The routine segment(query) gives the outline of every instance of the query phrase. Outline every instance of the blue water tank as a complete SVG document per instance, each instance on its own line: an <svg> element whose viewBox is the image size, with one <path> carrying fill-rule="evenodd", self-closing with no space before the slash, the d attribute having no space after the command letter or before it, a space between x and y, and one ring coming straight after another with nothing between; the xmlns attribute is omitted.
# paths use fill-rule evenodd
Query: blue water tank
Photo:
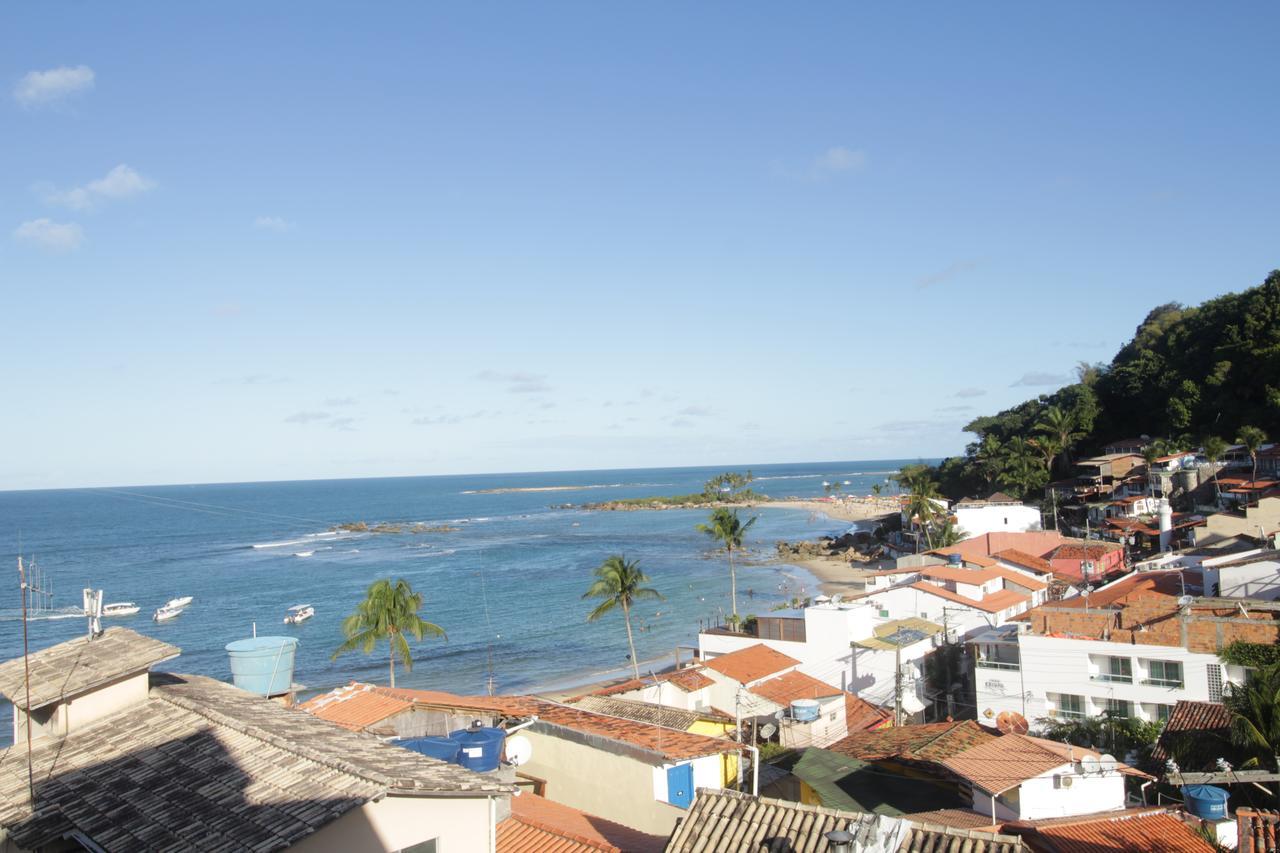
<svg viewBox="0 0 1280 853"><path fill-rule="evenodd" d="M794 700L791 704L791 715L794 720L805 722L811 722L817 720L820 714L820 705L818 701L809 699Z"/></svg>
<svg viewBox="0 0 1280 853"><path fill-rule="evenodd" d="M479 772L488 772L498 769L505 732L501 729L489 727L475 726L467 729L457 730L449 734L449 738L459 744L457 763L464 767Z"/></svg>
<svg viewBox="0 0 1280 853"><path fill-rule="evenodd" d="M1227 804L1229 792L1217 786L1202 785L1188 785L1183 788L1183 793L1187 810L1197 817L1207 820L1218 820L1225 819L1227 815Z"/></svg>
<svg viewBox="0 0 1280 853"><path fill-rule="evenodd" d="M225 648L229 654L232 677L236 687L263 696L281 695L288 692L293 681L295 655L298 639L291 637L257 637L229 643Z"/></svg>
<svg viewBox="0 0 1280 853"><path fill-rule="evenodd" d="M948 564L953 567L963 567L964 562L962 554L954 553L948 555Z"/></svg>
<svg viewBox="0 0 1280 853"><path fill-rule="evenodd" d="M404 739L394 742L399 746L430 757L457 764L461 745L458 741L445 737L420 737Z"/></svg>

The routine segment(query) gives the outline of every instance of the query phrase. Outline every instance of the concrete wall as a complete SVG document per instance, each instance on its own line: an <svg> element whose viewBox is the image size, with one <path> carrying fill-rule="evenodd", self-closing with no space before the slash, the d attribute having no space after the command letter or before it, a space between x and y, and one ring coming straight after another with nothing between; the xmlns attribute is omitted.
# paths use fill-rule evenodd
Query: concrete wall
<svg viewBox="0 0 1280 853"><path fill-rule="evenodd" d="M1082 774L1071 764L1065 764L1025 782L1016 789L1016 795L1007 791L999 798L994 798L976 787L973 791L973 809L984 815L992 815L993 798L995 815L998 820L1031 820L1079 815L1120 809L1125 806L1126 796L1123 777L1119 772ZM1055 781L1055 776L1068 776L1072 779L1069 787L1060 787Z"/></svg>
<svg viewBox="0 0 1280 853"><path fill-rule="evenodd" d="M336 851L394 851L436 838L438 853L481 853L493 850L493 828L489 797L461 798L440 798L388 796L377 802L369 803L348 813L289 849L303 853L328 853Z"/></svg>
<svg viewBox="0 0 1280 853"><path fill-rule="evenodd" d="M91 691L54 706L37 709L32 734L33 740L45 737L61 737L91 724L102 718L134 705L139 705L147 701L149 685L149 674L144 671ZM15 707L14 724L15 743L25 740L25 714Z"/></svg>
<svg viewBox="0 0 1280 853"><path fill-rule="evenodd" d="M559 737L540 730L540 723L522 731L533 745L532 759L520 768L522 773L546 780L545 796L549 799L640 830L656 834L668 834L684 810L655 798L654 768L662 766L661 760L656 757L648 761ZM722 768L719 755L710 757L709 770L695 768L695 784L716 788L721 787Z"/></svg>
<svg viewBox="0 0 1280 853"><path fill-rule="evenodd" d="M956 523L966 538L970 538L992 532L1018 532L1037 531L1042 529L1041 514L1037 508L1020 505L960 507L953 509L952 513L956 518Z"/></svg>
<svg viewBox="0 0 1280 853"><path fill-rule="evenodd" d="M1272 557L1241 565L1232 565L1219 568L1206 562L1202 568L1206 594L1234 598L1258 598L1270 601L1280 599L1280 560Z"/></svg>

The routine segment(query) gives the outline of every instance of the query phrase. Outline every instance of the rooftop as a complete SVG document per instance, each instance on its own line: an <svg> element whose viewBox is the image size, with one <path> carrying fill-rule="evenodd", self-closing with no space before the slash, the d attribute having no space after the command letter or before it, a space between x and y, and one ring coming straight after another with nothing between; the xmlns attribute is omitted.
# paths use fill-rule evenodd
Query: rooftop
<svg viewBox="0 0 1280 853"><path fill-rule="evenodd" d="M665 838L645 834L633 829L524 791L511 800L511 816L497 825L497 853L594 853L599 850L614 853L658 853L665 847Z"/></svg>
<svg viewBox="0 0 1280 853"><path fill-rule="evenodd" d="M584 711L684 730L688 730L698 722L712 716L719 717L719 713L691 711L640 701L603 696L589 695L569 700L565 703Z"/></svg>
<svg viewBox="0 0 1280 853"><path fill-rule="evenodd" d="M873 627L873 637L853 641L852 645L873 650L891 650L925 640L943 631L943 626L918 617L895 620ZM933 589L939 588L926 585Z"/></svg>
<svg viewBox="0 0 1280 853"><path fill-rule="evenodd" d="M1100 814L1031 822L1025 831L1017 824L1006 824L1006 831L1018 831L1033 850L1049 853L1131 853L1135 851L1159 851L1163 853L1211 853L1217 849L1176 816L1165 809L1128 809L1110 815Z"/></svg>
<svg viewBox="0 0 1280 853"><path fill-rule="evenodd" d="M844 829L865 842L875 836L876 816L749 795L733 791L699 788L694 803L674 831L667 846L667 853L735 853L764 850L773 839L786 838L792 850L821 851L828 849L824 834Z"/></svg>
<svg viewBox="0 0 1280 853"><path fill-rule="evenodd" d="M937 585L920 581L909 585L914 589L939 596L950 601L987 612L995 613L1020 603L1030 601L1029 597L1012 590L1004 589L988 595L981 599L973 599Z"/></svg>
<svg viewBox="0 0 1280 853"><path fill-rule="evenodd" d="M1052 574L1052 567L1046 560L1015 548L1008 548L992 555L999 560L1044 574Z"/></svg>
<svg viewBox="0 0 1280 853"><path fill-rule="evenodd" d="M887 774L869 762L827 749L810 747L789 754L775 762L806 783L819 798L823 806L851 811L899 816L906 813L944 807L961 807L969 801L960 797L954 789L946 790L935 784L928 784L919 779Z"/></svg>
<svg viewBox="0 0 1280 853"><path fill-rule="evenodd" d="M488 777L335 726L206 677L151 674L149 698L60 739L39 740L32 751L38 808L33 815L28 807L26 749L9 748L0 757L0 822L18 846L29 849L60 841L70 832L80 831L104 849L224 849L230 844L242 849L269 850L291 846L352 809L390 794L483 796L508 793L511 789Z"/></svg>
<svg viewBox="0 0 1280 853"><path fill-rule="evenodd" d="M949 770L987 792L996 794L1085 756L1099 758L1101 754L1095 751L1050 740L1018 734L1005 734L943 759L941 763ZM1130 775L1146 775L1125 765L1116 763L1121 772Z"/></svg>
<svg viewBox="0 0 1280 853"><path fill-rule="evenodd" d="M849 732L874 728L884 725L892 717L890 713L847 691L844 695L846 714L846 727Z"/></svg>
<svg viewBox="0 0 1280 853"><path fill-rule="evenodd" d="M393 694L387 689L364 683L353 682L348 685L315 697L299 705L300 709L321 719L355 731L361 731L413 707L414 703L412 699Z"/></svg>
<svg viewBox="0 0 1280 853"><path fill-rule="evenodd" d="M1178 700L1152 752L1151 759L1161 764L1171 757L1186 771L1208 770L1213 767L1217 758L1225 754L1223 747L1229 746L1230 711L1222 703L1186 700Z"/></svg>
<svg viewBox="0 0 1280 853"><path fill-rule="evenodd" d="M20 708L36 709L146 671L155 664L178 657L181 649L122 627L111 627L93 640L81 637L29 654L30 680L30 699L29 704L24 689L24 663L21 657L0 664L0 693Z"/></svg>
<svg viewBox="0 0 1280 853"><path fill-rule="evenodd" d="M596 690L594 695L609 695L637 690L661 682L669 683L687 693L712 685L714 681L701 672L699 667L689 667L664 673L659 673L647 679L631 679Z"/></svg>
<svg viewBox="0 0 1280 853"><path fill-rule="evenodd" d="M744 685L799 665L799 661L760 643L752 646L705 660L704 666L722 674Z"/></svg>
<svg viewBox="0 0 1280 853"><path fill-rule="evenodd" d="M939 761L999 737L972 720L964 721L900 726L854 733L827 747L831 751L868 761L902 758L910 760Z"/></svg>
<svg viewBox="0 0 1280 853"><path fill-rule="evenodd" d="M781 676L758 683L749 689L751 693L784 707L799 699L816 699L842 696L843 691L799 671L792 671Z"/></svg>

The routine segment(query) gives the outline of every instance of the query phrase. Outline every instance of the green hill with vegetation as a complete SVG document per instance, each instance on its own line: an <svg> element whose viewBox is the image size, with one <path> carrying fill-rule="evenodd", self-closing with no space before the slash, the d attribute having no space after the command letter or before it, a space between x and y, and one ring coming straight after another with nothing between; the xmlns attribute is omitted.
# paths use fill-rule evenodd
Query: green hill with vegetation
<svg viewBox="0 0 1280 853"><path fill-rule="evenodd" d="M1027 497L1039 495L1048 480L1069 475L1073 458L1099 453L1107 442L1146 435L1161 438L1154 451L1162 452L1201 447L1212 451L1228 443L1255 443L1280 433L1280 271L1272 272L1261 285L1239 293L1224 295L1192 308L1172 302L1153 308L1109 364L1079 364L1073 384L998 413L973 419L964 429L977 437L962 456L949 458L930 472L943 494L953 499L999 488Z"/></svg>

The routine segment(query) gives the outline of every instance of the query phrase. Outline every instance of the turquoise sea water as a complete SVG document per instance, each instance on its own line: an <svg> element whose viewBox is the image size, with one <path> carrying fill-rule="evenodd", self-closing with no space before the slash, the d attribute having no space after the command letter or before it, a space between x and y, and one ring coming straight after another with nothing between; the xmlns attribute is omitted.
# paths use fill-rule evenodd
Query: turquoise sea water
<svg viewBox="0 0 1280 853"><path fill-rule="evenodd" d="M499 693L580 683L629 662L621 617L586 623L591 603L580 599L594 567L613 552L637 559L667 600L647 603L637 612L636 646L642 662L695 642L699 620L712 620L729 607L727 563L695 525L707 516L703 511L586 512L553 505L696 491L720 469L685 468L13 492L0 492L0 546L10 582L0 587L0 660L22 654L16 554L33 555L53 583L55 608L79 607L82 587L103 588L106 601L135 601L144 609L135 617L107 620L178 645L184 654L161 668L230 678L224 644L259 632L300 638L295 681L319 690L357 679L387 679L386 647L367 657L357 651L332 662L329 656L341 639L339 626L374 578L403 577L427 597L423 616L447 629L448 638L418 645L414 670L397 673L398 685L483 693L491 676ZM807 572L772 561L774 541L842 531L848 525L796 510L761 508L739 576L740 610L755 613L816 584ZM822 495L822 481L849 481L848 491L865 494L905 462L891 460L755 466L758 490L777 497ZM321 535L333 525L352 521L448 524L454 533ZM29 623L32 650L83 634L83 618L36 618ZM172 622L156 623L149 616L165 599L194 595L194 606ZM296 627L281 624L287 606L306 603L316 607L316 618ZM486 493L488 489L528 489L575 486L575 490Z"/></svg>

